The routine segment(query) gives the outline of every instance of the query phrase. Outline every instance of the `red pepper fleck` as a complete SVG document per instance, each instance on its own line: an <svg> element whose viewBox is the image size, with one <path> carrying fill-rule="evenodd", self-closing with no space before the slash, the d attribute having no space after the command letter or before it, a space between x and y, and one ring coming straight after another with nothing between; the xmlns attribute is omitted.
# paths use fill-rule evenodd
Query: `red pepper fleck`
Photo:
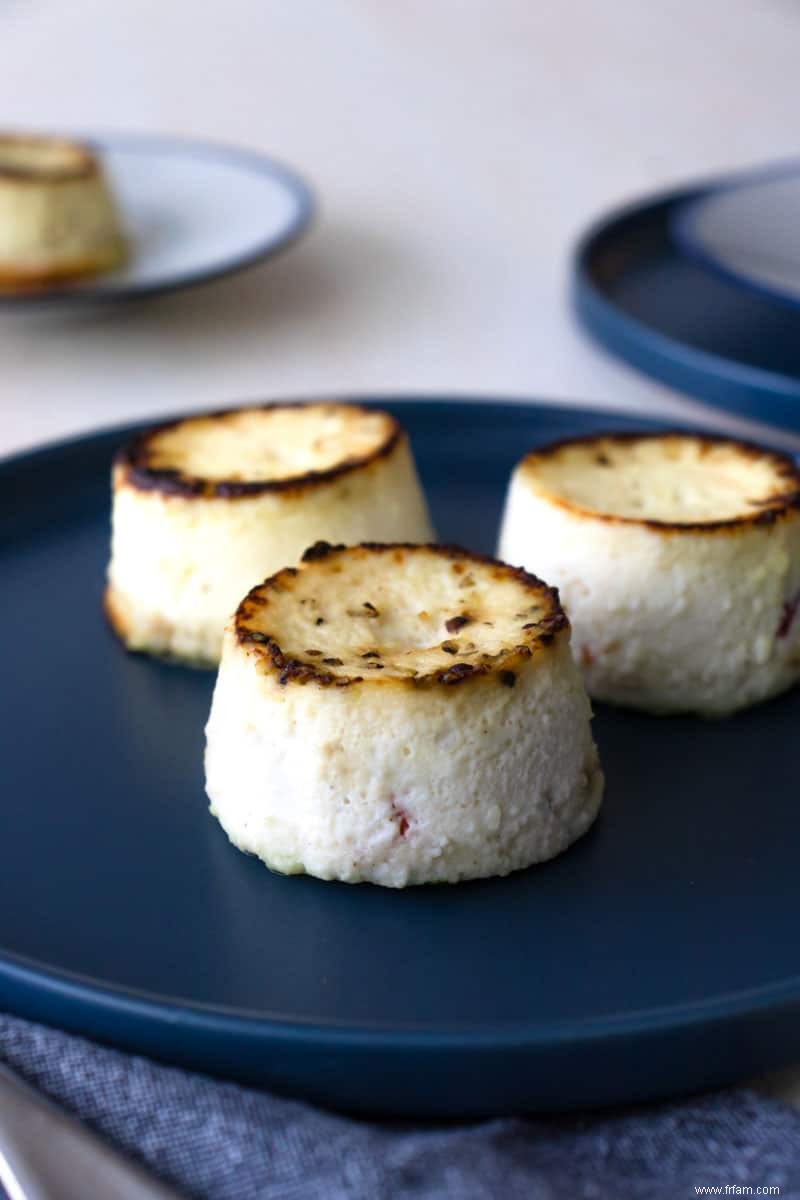
<svg viewBox="0 0 800 1200"><path fill-rule="evenodd" d="M404 837L409 829L410 825L407 813L393 799L391 802L392 815L397 824L398 833L400 837Z"/></svg>
<svg viewBox="0 0 800 1200"><path fill-rule="evenodd" d="M779 639L788 635L799 606L800 606L800 592L784 603L776 635Z"/></svg>

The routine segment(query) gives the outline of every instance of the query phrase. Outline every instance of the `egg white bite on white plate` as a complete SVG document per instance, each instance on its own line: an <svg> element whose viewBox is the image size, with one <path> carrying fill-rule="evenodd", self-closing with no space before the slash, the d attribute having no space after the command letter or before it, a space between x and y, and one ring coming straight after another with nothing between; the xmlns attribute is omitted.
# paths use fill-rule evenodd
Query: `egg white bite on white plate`
<svg viewBox="0 0 800 1200"><path fill-rule="evenodd" d="M500 557L539 573L558 588L574 629L574 651L592 697L657 713L688 712L721 717L783 691L800 678L800 472L791 457L732 439L694 434L601 434L561 442L532 451L515 468L508 492L499 546Z"/></svg>
<svg viewBox="0 0 800 1200"><path fill-rule="evenodd" d="M90 146L77 142L38 135L0 134L0 291L22 291L79 278L118 266L126 258L127 246L121 220L100 160Z"/></svg>

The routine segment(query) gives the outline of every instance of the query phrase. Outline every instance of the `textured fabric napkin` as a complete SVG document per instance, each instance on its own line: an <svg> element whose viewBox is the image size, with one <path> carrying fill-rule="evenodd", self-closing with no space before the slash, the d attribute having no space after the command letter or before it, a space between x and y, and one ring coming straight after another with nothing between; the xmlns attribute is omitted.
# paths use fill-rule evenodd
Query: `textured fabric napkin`
<svg viewBox="0 0 800 1200"><path fill-rule="evenodd" d="M170 1068L12 1017L0 1016L0 1058L130 1155L138 1157L186 1197L213 1200L390 1200L456 1198L460 1200L679 1200L700 1195L770 1195L800 1199L800 1115L789 1106L747 1090L725 1092L684 1102L591 1116L553 1119L502 1119L469 1124L416 1126L358 1121L314 1109L308 1105Z"/></svg>

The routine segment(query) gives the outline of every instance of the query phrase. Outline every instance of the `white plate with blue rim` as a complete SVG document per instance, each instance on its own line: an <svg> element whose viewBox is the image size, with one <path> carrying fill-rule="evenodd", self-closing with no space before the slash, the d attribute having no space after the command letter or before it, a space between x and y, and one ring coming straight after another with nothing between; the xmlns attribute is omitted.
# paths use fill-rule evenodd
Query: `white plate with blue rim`
<svg viewBox="0 0 800 1200"><path fill-rule="evenodd" d="M733 175L677 207L672 217L672 234L680 249L705 267L725 277L728 281L753 290L770 299L800 307L800 162L794 161Z"/></svg>
<svg viewBox="0 0 800 1200"><path fill-rule="evenodd" d="M130 249L127 261L117 269L67 282L1 295L0 302L12 305L118 301L176 290L213 280L255 264L288 247L306 230L315 205L309 187L294 171L259 152L192 139L162 136L116 134L78 137L100 157L119 209Z"/></svg>

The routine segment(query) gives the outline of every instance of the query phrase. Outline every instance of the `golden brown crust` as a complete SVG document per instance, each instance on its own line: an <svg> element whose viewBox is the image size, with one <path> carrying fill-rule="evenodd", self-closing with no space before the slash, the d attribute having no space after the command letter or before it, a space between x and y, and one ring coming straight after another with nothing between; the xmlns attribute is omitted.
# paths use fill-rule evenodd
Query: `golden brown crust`
<svg viewBox="0 0 800 1200"><path fill-rule="evenodd" d="M610 442L626 445L637 442L676 439L690 439L708 450L714 447L729 447L748 457L768 460L773 466L778 477L787 484L785 488L757 502L760 508L753 513L715 521L675 522L649 518L609 514L586 508L549 491L545 494L548 502L583 518L601 521L605 523L644 527L664 534L730 532L771 524L800 509L800 469L790 456L746 441L710 434L670 430L657 433L625 432L602 433L560 439L530 452L521 461L518 469L535 471L538 462L557 455L563 450L575 446L598 446L598 463L602 454L602 444Z"/></svg>
<svg viewBox="0 0 800 1200"><path fill-rule="evenodd" d="M353 412L379 414L386 418L388 431L384 441L368 454L344 459L329 468L273 480L244 481L240 480L210 480L187 474L180 470L153 466L151 462L151 443L161 435L197 418L189 416L146 430L116 453L114 460L115 472L115 486L129 486L140 491L157 492L168 495L236 500L268 493L296 494L321 483L329 482L357 469L363 468L388 457L406 437L397 421L389 414L377 409L368 409L362 406L330 403L329 407L341 407ZM266 412L283 409L299 409L319 407L319 401L301 402L271 402L246 408ZM201 414L203 420L234 418L244 410L237 408Z"/></svg>
<svg viewBox="0 0 800 1200"><path fill-rule="evenodd" d="M87 145L62 138L54 138L31 134L0 134L0 182L7 180L17 183L58 183L90 178L99 172L97 157ZM8 147L18 148L27 146L35 147L51 147L64 152L62 162L31 166L3 161L3 148Z"/></svg>
<svg viewBox="0 0 800 1200"><path fill-rule="evenodd" d="M23 293L61 284L66 284L88 275L94 275L116 267L125 259L124 251L120 248L119 254L88 257L68 263L38 269L9 267L7 264L0 266L0 290L8 292Z"/></svg>
<svg viewBox="0 0 800 1200"><path fill-rule="evenodd" d="M107 586L103 594L102 605L106 618L113 631L126 645L130 639L130 626L111 586Z"/></svg>
<svg viewBox="0 0 800 1200"><path fill-rule="evenodd" d="M523 569L513 567L492 558L448 544L375 543L366 542L352 548L318 541L303 555L303 562L312 563L343 556L382 554L394 554L400 561L405 553L448 559L455 569L466 562L491 567L493 576L499 581L513 581L521 585L543 611L538 621L524 623L519 630L519 641L495 654L484 654L468 662L458 658L458 650L453 650L453 665L429 673L404 676L394 674L346 675L324 670L326 659L310 661L281 646L275 636L252 627L257 620L260 625L270 604L270 593L281 592L298 574L298 568L286 567L251 590L239 606L233 618L233 633L237 643L258 656L265 671L275 677L280 685L312 683L322 687L346 687L369 684L415 688L452 685L494 677L502 686L513 687L516 681L516 671L535 653L552 645L558 635L569 631L569 622L560 604L558 591ZM374 650L361 655L366 661L380 656ZM469 624L469 614L459 614L455 620ZM328 659L329 664L341 665L340 660Z"/></svg>

